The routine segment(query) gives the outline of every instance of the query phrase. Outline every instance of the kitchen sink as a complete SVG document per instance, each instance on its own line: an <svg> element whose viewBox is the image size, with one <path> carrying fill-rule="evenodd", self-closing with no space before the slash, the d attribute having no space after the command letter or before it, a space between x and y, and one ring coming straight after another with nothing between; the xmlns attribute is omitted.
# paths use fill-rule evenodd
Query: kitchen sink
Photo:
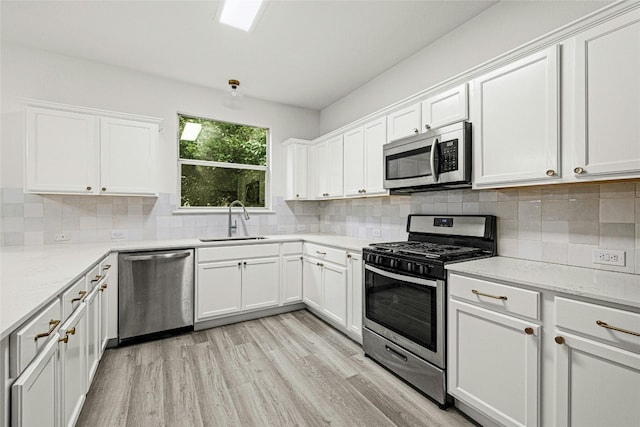
<svg viewBox="0 0 640 427"><path fill-rule="evenodd" d="M243 237L227 237L205 238L198 239L202 242L216 242L233 241L256 240L260 240L267 239L267 237L261 236L245 236Z"/></svg>

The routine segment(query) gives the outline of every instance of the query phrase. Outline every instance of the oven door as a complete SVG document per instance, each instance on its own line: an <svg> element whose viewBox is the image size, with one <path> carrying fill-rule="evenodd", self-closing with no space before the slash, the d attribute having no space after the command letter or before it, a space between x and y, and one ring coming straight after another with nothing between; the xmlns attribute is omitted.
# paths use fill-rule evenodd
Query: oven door
<svg viewBox="0 0 640 427"><path fill-rule="evenodd" d="M364 307L365 315L363 321L365 327L439 367L445 369L444 337L445 329L444 321L445 281L419 278L384 270L365 263L364 280L365 298Z"/></svg>

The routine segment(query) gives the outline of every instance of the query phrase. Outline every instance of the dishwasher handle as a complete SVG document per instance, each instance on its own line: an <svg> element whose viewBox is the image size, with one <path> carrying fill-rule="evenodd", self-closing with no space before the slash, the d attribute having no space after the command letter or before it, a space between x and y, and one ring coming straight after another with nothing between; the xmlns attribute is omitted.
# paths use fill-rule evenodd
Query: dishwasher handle
<svg viewBox="0 0 640 427"><path fill-rule="evenodd" d="M145 261L152 260L169 259L186 258L192 254L188 251L184 252L170 253L159 254L139 255L127 256L123 257L123 260L128 261Z"/></svg>

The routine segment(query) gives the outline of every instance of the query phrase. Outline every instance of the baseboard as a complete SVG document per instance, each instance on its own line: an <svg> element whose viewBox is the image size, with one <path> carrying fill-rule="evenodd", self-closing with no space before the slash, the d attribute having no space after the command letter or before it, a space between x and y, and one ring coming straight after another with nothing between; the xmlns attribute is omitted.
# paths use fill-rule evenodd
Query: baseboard
<svg viewBox="0 0 640 427"><path fill-rule="evenodd" d="M303 302L261 310L244 313L198 322L194 324L194 330L197 331L250 320L254 320L259 318L281 314L307 308Z"/></svg>

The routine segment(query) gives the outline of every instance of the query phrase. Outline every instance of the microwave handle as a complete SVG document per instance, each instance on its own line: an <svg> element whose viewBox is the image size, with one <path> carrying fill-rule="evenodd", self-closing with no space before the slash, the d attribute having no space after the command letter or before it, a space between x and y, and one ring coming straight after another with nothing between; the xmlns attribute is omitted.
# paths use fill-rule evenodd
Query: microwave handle
<svg viewBox="0 0 640 427"><path fill-rule="evenodd" d="M439 173L437 169L439 162L439 158L436 158L437 147L439 142L437 138L435 138L431 147L430 160L430 165L434 182L438 182L438 177Z"/></svg>

